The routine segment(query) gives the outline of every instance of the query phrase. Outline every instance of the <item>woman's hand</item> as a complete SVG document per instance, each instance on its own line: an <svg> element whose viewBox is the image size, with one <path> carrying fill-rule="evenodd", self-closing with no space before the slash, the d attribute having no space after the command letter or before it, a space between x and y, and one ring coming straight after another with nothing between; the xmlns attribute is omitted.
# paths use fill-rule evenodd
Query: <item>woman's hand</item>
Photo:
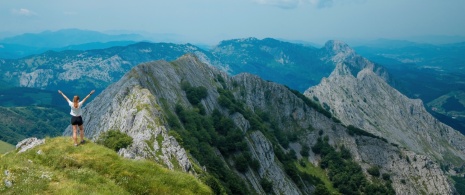
<svg viewBox="0 0 465 195"><path fill-rule="evenodd" d="M92 95L95 91L96 90L92 90L89 95Z"/></svg>
<svg viewBox="0 0 465 195"><path fill-rule="evenodd" d="M60 94L63 94L62 91L58 90L59 95Z"/></svg>

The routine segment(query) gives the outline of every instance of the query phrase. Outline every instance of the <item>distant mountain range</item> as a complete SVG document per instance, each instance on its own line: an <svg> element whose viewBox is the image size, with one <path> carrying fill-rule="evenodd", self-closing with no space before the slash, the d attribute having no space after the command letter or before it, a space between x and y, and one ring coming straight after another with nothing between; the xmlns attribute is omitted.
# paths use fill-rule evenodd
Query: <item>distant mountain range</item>
<svg viewBox="0 0 465 195"><path fill-rule="evenodd" d="M205 62L215 66L233 75L243 72L256 74L267 80L281 83L301 92L305 91L309 86L317 85L323 77L328 77L334 68L334 64L329 64L323 59L328 58L328 50L326 46L320 48L270 39L247 38L243 39L226 40L207 50L188 44L151 43L147 42L131 44L131 41L123 41L103 43L92 43L70 46L52 51L19 59L8 59L0 60L1 79L0 86L32 87L51 90L62 89L69 85L74 85L74 91L70 92L80 94L94 88L100 90L119 79L126 72L138 64L160 59L173 60L186 53L194 53ZM374 62L382 67L386 81L404 94L411 98L421 98L430 112L442 121L465 133L465 110L453 110L443 109L442 104L446 103L445 98L452 92L456 94L464 91L463 83L465 79L465 56L460 52L465 51L465 44L461 43L444 45L439 46L402 41L390 40L377 40L366 45L353 48L356 52ZM458 102L463 105L464 100L458 98ZM105 46L116 46L109 48L97 49ZM96 48L91 51L87 48ZM444 99L440 101L436 98Z"/></svg>
<svg viewBox="0 0 465 195"><path fill-rule="evenodd" d="M50 50L60 51L67 50L80 50L101 49L116 46L123 46L135 43L136 42L148 39L138 34L127 34L111 35L93 31L74 29L64 29L66 30L52 31L46 31L39 33L28 33L11 37L0 39L0 58L9 59L14 59L24 57L29 55L38 54Z"/></svg>
<svg viewBox="0 0 465 195"><path fill-rule="evenodd" d="M145 38L140 35L136 34L131 34L111 35L102 33L95 31L84 30L74 29L64 29L66 30L52 31L46 31L39 33L28 33L2 39L0 43L22 45L40 48L59 48L66 47L72 45L78 45L88 43L96 42L100 42L104 43L106 42L121 41L143 41Z"/></svg>

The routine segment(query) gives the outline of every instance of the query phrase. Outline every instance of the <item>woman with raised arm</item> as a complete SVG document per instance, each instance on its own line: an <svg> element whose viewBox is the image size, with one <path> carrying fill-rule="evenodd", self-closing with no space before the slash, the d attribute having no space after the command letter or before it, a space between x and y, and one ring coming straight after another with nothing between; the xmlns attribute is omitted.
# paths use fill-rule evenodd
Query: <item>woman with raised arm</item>
<svg viewBox="0 0 465 195"><path fill-rule="evenodd" d="M71 111L70 113L72 116L71 120L71 124L73 128L73 133L74 145L78 147L77 136L77 128L79 125L80 131L80 142L78 143L82 144L85 142L84 137L83 121L81 116L82 112L81 108L84 103L95 91L96 90L92 90L83 100L79 102L79 96L75 95L72 102L68 98L62 91L58 90L58 93L62 95L67 101L70 107L71 107Z"/></svg>

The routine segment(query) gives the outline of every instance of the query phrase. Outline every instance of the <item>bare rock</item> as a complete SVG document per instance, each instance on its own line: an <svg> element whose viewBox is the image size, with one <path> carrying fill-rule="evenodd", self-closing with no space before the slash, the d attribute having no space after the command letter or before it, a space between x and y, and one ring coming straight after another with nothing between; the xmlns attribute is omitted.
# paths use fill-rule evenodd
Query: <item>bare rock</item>
<svg viewBox="0 0 465 195"><path fill-rule="evenodd" d="M45 143L45 139L38 139L34 137L30 138L28 138L21 141L16 145L16 149L18 150L19 149L18 153L21 153L33 148L37 146Z"/></svg>

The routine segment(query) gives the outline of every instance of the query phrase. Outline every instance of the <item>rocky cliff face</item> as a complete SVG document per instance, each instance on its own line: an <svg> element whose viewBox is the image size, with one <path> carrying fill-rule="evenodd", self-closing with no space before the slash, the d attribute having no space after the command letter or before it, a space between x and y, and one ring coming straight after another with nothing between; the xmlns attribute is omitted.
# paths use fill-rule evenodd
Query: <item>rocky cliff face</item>
<svg viewBox="0 0 465 195"><path fill-rule="evenodd" d="M419 154L430 156L430 158L438 160L444 163L451 163L461 166L465 161L465 137L457 131L441 123L429 114L425 109L421 100L414 100L408 98L390 86L377 70L375 65L367 60L355 54L336 56L330 60L337 64L336 68L328 78L324 78L319 85L309 88L304 94L310 98L316 97L322 104L326 104L330 111L346 125L353 125L385 138ZM354 59L358 59L356 63L358 67L354 67Z"/></svg>
<svg viewBox="0 0 465 195"><path fill-rule="evenodd" d="M357 162L362 165L363 170L373 166L379 166L382 173L390 173L393 187L397 193L426 194L445 194L454 192L447 179L436 162L427 156L417 154L387 143L379 139L363 136L350 136L345 127L315 110L284 86L263 80L251 74L241 74L231 77L202 62L192 55L186 55L173 62L159 61L142 64L134 68L119 81L109 87L87 105L84 112L85 130L86 137L96 139L101 132L116 129L126 133L134 138L134 143L126 149L120 151L121 155L132 158L144 158L153 159L173 169L179 166L183 171L193 171L192 167L196 162L170 133L171 128L167 121L167 113L175 113L175 104L192 107L181 87L182 81L187 81L193 86L202 86L206 88L207 96L201 100L201 104L209 115L215 108L234 121L235 125L245 133L246 143L252 157L260 163L257 171L238 172L230 158L218 153L228 165L229 171L239 174L250 190L261 194L266 192L260 182L263 178L273 183L272 192L279 194L307 194L313 192L314 186L309 185L299 186L291 179L276 156L275 148L286 148L286 152L296 151L298 158L303 146L314 146L321 134L328 136L330 144L336 147L344 146L349 149ZM296 141L291 141L289 148L279 145L274 139L253 128L252 122L239 112L231 112L218 104L219 89L226 89L232 91L235 99L244 103L245 107L253 113L268 113L269 119L274 122L275 128L285 132L299 135ZM307 160L317 165L321 158L310 150ZM69 126L65 132L68 136L72 130Z"/></svg>

